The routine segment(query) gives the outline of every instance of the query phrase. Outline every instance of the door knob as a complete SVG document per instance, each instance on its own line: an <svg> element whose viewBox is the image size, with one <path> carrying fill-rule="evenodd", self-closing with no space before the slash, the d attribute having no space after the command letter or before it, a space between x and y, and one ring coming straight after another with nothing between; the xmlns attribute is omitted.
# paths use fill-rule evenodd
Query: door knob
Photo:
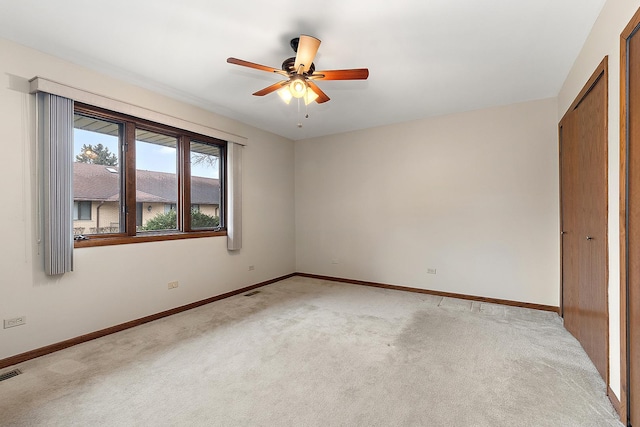
<svg viewBox="0 0 640 427"><path fill-rule="evenodd" d="M586 240L593 240L594 238L590 236L586 236Z"/></svg>

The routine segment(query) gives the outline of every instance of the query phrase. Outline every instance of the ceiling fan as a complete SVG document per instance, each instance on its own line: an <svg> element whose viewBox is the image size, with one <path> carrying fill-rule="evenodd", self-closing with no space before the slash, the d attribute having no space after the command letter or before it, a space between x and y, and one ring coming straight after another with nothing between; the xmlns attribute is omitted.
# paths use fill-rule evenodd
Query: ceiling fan
<svg viewBox="0 0 640 427"><path fill-rule="evenodd" d="M297 56L286 59L282 64L281 69L274 68L254 63L231 57L226 60L230 63L282 75L288 79L276 83L254 93L255 96L263 96L276 91L288 104L293 97L303 99L306 105L314 101L320 104L331 100L315 83L314 80L364 80L368 78L369 72L367 68L316 71L313 61L315 57L321 41L313 36L302 35L298 38L293 38L290 43Z"/></svg>

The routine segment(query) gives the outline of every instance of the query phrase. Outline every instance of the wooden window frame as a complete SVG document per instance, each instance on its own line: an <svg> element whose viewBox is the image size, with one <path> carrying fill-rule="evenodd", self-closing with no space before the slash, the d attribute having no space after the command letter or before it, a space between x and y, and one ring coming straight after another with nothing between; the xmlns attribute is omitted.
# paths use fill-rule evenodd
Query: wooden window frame
<svg viewBox="0 0 640 427"><path fill-rule="evenodd" d="M86 240L77 240L73 243L75 248L102 246L207 237L226 236L226 141L165 125L81 103L75 102L74 113L103 119L123 124L123 137L121 149L119 153L122 201L120 206L124 208L124 232L118 233L88 235ZM177 230L137 232L136 227L137 206L136 201L136 153L135 134L137 128L176 137L178 164L177 176L178 182L178 195L176 203L177 215ZM192 230L190 213L191 197L190 143L192 140L218 146L220 151L220 197L219 210L220 226L209 230Z"/></svg>

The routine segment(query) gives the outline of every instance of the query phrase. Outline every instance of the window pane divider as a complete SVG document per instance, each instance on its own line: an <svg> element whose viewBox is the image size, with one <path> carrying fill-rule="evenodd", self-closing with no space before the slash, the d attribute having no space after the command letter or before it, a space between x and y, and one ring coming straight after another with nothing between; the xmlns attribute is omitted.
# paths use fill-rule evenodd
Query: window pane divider
<svg viewBox="0 0 640 427"><path fill-rule="evenodd" d="M191 165L190 144L191 138L183 134L180 139L180 153L179 157L182 165L181 172L179 175L179 197L182 205L178 213L183 213L182 222L182 229L186 231L192 231L191 228Z"/></svg>
<svg viewBox="0 0 640 427"><path fill-rule="evenodd" d="M137 231L136 228L137 209L136 198L136 155L135 132L135 123L131 122L126 122L124 135L125 153L125 170L121 177L125 181L124 190L124 198L127 208L125 214L127 236L135 236Z"/></svg>

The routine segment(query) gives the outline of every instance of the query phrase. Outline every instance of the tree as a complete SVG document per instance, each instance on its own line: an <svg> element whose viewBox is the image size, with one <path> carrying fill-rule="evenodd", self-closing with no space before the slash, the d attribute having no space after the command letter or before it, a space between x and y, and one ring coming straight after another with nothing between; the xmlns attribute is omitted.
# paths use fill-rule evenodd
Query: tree
<svg viewBox="0 0 640 427"><path fill-rule="evenodd" d="M141 227L141 230L147 231L156 230L169 230L177 228L177 212L173 209L165 213L158 214L151 219L147 221L145 225ZM207 215L196 210L192 210L191 225L192 229L211 228L219 226L219 217Z"/></svg>
<svg viewBox="0 0 640 427"><path fill-rule="evenodd" d="M95 145L89 144L83 144L80 152L81 153L75 156L76 162L82 163L95 164L110 166L118 166L118 159L116 154L110 152L109 148L104 146L100 143Z"/></svg>
<svg viewBox="0 0 640 427"><path fill-rule="evenodd" d="M220 157L204 153L192 152L191 155L191 159L192 165L204 165L213 168L217 166L219 158Z"/></svg>
<svg viewBox="0 0 640 427"><path fill-rule="evenodd" d="M172 209L167 212L158 214L151 219L146 222L140 229L146 231L155 230L169 230L177 228L177 214L175 210Z"/></svg>
<svg viewBox="0 0 640 427"><path fill-rule="evenodd" d="M191 225L192 229L203 228L211 228L219 226L219 217L210 216L205 214L198 211L192 210Z"/></svg>

